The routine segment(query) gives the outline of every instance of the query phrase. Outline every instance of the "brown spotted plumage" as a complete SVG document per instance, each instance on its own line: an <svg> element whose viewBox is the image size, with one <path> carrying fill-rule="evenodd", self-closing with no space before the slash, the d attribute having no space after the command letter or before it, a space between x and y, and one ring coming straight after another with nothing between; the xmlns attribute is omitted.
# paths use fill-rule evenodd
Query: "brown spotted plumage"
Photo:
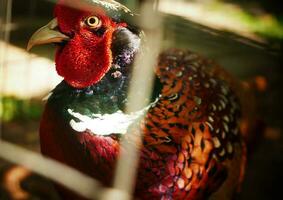
<svg viewBox="0 0 283 200"><path fill-rule="evenodd" d="M139 175L139 179L142 183L138 183L137 194L145 199L205 199L217 191L214 196L220 199L231 199L242 179L245 162L245 148L241 139L239 127L240 117L240 102L234 90L236 86L223 71L216 65L189 51L172 49L160 55L156 73L164 87L157 102L153 104L147 114L143 123L144 139ZM221 187L226 189L221 191Z"/></svg>

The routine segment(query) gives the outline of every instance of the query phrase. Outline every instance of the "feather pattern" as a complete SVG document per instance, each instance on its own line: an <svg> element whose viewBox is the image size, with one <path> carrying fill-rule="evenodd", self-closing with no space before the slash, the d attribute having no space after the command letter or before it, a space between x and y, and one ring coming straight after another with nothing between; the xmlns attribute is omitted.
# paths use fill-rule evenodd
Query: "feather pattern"
<svg viewBox="0 0 283 200"><path fill-rule="evenodd" d="M107 81L111 72L98 84L87 89L77 91L63 84L54 91L48 102L48 108L43 120L57 118L61 119L52 123L53 131L43 122L41 132L43 138L48 134L52 134L56 138L62 135L75 138L76 154L87 156L78 158L64 156L64 161L73 166L81 169L109 186L113 176L114 167L119 149L119 136L114 133L125 133L130 144L135 137L136 129L130 126L134 123L140 127L144 136L143 144L139 147L141 156L135 195L141 199L162 199L187 200L204 199L208 197L224 185L230 184L225 191L230 199L241 180L242 168L245 158L241 139L237 129L240 116L240 106L231 83L227 82L229 76L223 76L221 69L214 64L189 51L173 49L164 52L159 58L159 62L156 68L157 83L161 89L157 91L158 95L157 101L153 102L145 109L132 115L126 115L122 113L117 103L109 102L114 91L118 88L124 88ZM56 151L68 151L70 144L60 138ZM43 152L47 148L48 140L42 140ZM100 123L109 127L110 129L101 129L96 125ZM114 124L119 126L107 123L114 118L118 119ZM125 96L119 102L123 104L127 102ZM107 181L100 173L108 175ZM88 167L97 170L88 172ZM140 119L145 111L145 119ZM56 109L56 117L53 116Z"/></svg>
<svg viewBox="0 0 283 200"><path fill-rule="evenodd" d="M85 0L86 2L100 6L102 6L105 10L121 12L122 11L126 13L128 13L132 15L133 15L133 14L130 9L125 6L114 0Z"/></svg>
<svg viewBox="0 0 283 200"><path fill-rule="evenodd" d="M75 74L75 82L79 72L80 85L70 83L66 78L53 91L47 103L40 127L41 149L44 154L76 168L81 171L99 180L106 186L111 186L119 153L128 151L120 146L119 134L124 134L129 144L134 144L136 134L143 133L143 142L137 144L140 155L140 161L134 195L136 199L169 200L191 200L206 199L218 192L218 199L231 199L242 179L245 162L245 147L240 133L239 124L242 117L239 91L242 86L217 65L188 50L172 49L167 49L160 55L155 69L155 82L151 99L152 103L147 107L128 114L124 113L128 102L127 93L131 78L134 59L136 54L140 50L141 40L140 35L124 24L121 15L131 13L128 9L115 1L109 0L86 0L95 6L99 6L106 11L101 19L105 26L97 30L91 30L81 27L71 40L62 46L56 60L56 64L69 73L70 69L79 69ZM81 16L90 14L58 5L56 14L59 24L60 30L69 34L73 32L75 27L82 23ZM103 64L106 68L93 83L85 80L97 74ZM87 57L83 53L88 45ZM66 195L64 199L73 199ZM70 65L73 59L77 61ZM82 66L86 61L87 65Z"/></svg>

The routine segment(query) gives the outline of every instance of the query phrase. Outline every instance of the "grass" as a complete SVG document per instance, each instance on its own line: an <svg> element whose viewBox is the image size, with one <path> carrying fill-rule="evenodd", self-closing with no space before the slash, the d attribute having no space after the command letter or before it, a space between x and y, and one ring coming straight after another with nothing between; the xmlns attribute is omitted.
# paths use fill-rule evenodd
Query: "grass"
<svg viewBox="0 0 283 200"><path fill-rule="evenodd" d="M278 18L271 14L263 12L259 14L252 14L246 9L234 4L223 3L216 1L211 4L207 4L207 9L208 9L218 14L222 15L228 20L232 23L240 24L246 28L247 30L267 39L272 41L275 40L283 40L283 16Z"/></svg>
<svg viewBox="0 0 283 200"><path fill-rule="evenodd" d="M40 117L43 109L42 104L39 100L24 100L18 99L14 97L2 97L1 101L0 112L0 121L4 122L17 121L22 120L20 121L38 120Z"/></svg>

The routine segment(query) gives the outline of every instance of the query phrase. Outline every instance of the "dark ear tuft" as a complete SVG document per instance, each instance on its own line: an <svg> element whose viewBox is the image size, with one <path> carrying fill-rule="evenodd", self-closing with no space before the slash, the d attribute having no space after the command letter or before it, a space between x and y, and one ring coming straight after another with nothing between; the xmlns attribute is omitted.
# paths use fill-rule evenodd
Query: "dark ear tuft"
<svg viewBox="0 0 283 200"><path fill-rule="evenodd" d="M134 56L138 50L140 46L141 40L139 36L128 29L124 27L121 27L116 30L113 34L112 48L112 52L114 59L114 63L118 64L119 65L130 64Z"/></svg>
<svg viewBox="0 0 283 200"><path fill-rule="evenodd" d="M120 50L123 49L130 49L128 48L134 49L138 48L140 44L140 40L139 36L131 31L127 28L123 27L119 28L113 33L113 43L112 47L115 49L116 49L115 47Z"/></svg>

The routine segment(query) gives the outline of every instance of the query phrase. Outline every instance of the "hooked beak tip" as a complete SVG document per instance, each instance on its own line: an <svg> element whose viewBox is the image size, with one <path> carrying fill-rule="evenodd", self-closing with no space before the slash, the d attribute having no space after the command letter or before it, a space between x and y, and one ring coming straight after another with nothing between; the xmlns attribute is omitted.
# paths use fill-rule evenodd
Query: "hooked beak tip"
<svg viewBox="0 0 283 200"><path fill-rule="evenodd" d="M28 44L26 48L27 51L30 51L32 48L33 46L29 41Z"/></svg>

